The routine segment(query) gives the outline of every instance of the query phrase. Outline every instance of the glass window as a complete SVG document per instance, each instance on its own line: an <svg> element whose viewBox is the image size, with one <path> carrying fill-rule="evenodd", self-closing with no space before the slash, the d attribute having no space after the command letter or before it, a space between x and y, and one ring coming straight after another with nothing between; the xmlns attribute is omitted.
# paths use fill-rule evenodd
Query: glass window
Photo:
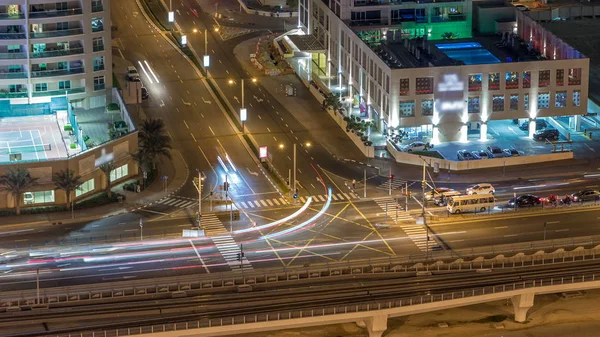
<svg viewBox="0 0 600 337"><path fill-rule="evenodd" d="M104 56L95 56L93 60L94 64L94 71L104 70Z"/></svg>
<svg viewBox="0 0 600 337"><path fill-rule="evenodd" d="M48 190L48 191L26 192L23 193L23 203L26 205L30 204L51 203L55 201L54 194L54 190Z"/></svg>
<svg viewBox="0 0 600 337"><path fill-rule="evenodd" d="M549 93L539 93L538 96L538 109L545 109L549 108Z"/></svg>
<svg viewBox="0 0 600 337"><path fill-rule="evenodd" d="M490 73L488 76L488 89L491 90L499 90L500 86L500 73Z"/></svg>
<svg viewBox="0 0 600 337"><path fill-rule="evenodd" d="M473 96L468 98L468 113L480 113L480 97L478 96Z"/></svg>
<svg viewBox="0 0 600 337"><path fill-rule="evenodd" d="M503 112L504 110L504 95L493 95L492 111L495 112Z"/></svg>
<svg viewBox="0 0 600 337"><path fill-rule="evenodd" d="M578 107L579 105L580 107L580 98L581 92L578 90L574 91L573 92L573 105Z"/></svg>
<svg viewBox="0 0 600 337"><path fill-rule="evenodd" d="M94 32L103 31L103 18L92 18L91 27L92 25L92 31Z"/></svg>
<svg viewBox="0 0 600 337"><path fill-rule="evenodd" d="M71 84L70 80L65 80L67 81L59 81L59 89L69 89L71 88Z"/></svg>
<svg viewBox="0 0 600 337"><path fill-rule="evenodd" d="M481 91L482 85L482 75L480 74L470 74L469 77L468 91L472 92L475 91Z"/></svg>
<svg viewBox="0 0 600 337"><path fill-rule="evenodd" d="M566 91L555 92L555 107L558 108L562 108L566 107L566 103L567 95Z"/></svg>
<svg viewBox="0 0 600 337"><path fill-rule="evenodd" d="M556 85L559 86L563 86L564 84L564 70L562 69L557 69L556 72Z"/></svg>
<svg viewBox="0 0 600 337"><path fill-rule="evenodd" d="M531 84L531 72L529 71L524 71L522 75L523 77L523 88L530 88Z"/></svg>
<svg viewBox="0 0 600 337"><path fill-rule="evenodd" d="M47 85L47 83L36 83L35 86L35 91L38 92L43 92L48 90Z"/></svg>
<svg viewBox="0 0 600 337"><path fill-rule="evenodd" d="M433 93L433 77L424 77L420 78L416 78L416 94L429 94Z"/></svg>
<svg viewBox="0 0 600 337"><path fill-rule="evenodd" d="M76 189L75 193L76 197L78 197L87 193L94 191L95 187L95 182L93 178L89 180L84 182Z"/></svg>
<svg viewBox="0 0 600 337"><path fill-rule="evenodd" d="M69 23L67 22L57 22L56 25L56 30L68 30L69 28Z"/></svg>
<svg viewBox="0 0 600 337"><path fill-rule="evenodd" d="M400 79L400 83L399 94L401 96L405 96L409 94L410 87L409 82L410 84L410 79L408 78L402 78L404 79Z"/></svg>
<svg viewBox="0 0 600 337"><path fill-rule="evenodd" d="M19 45L8 45L8 53L17 53L21 51L21 46Z"/></svg>
<svg viewBox="0 0 600 337"><path fill-rule="evenodd" d="M513 111L518 111L519 107L519 95L517 94L511 94L510 97L510 110Z"/></svg>
<svg viewBox="0 0 600 337"><path fill-rule="evenodd" d="M421 114L424 116L432 116L433 114L433 99L425 99L421 101Z"/></svg>
<svg viewBox="0 0 600 337"><path fill-rule="evenodd" d="M518 72L506 72L505 78L506 84L506 89L518 89L519 85L519 79Z"/></svg>
<svg viewBox="0 0 600 337"><path fill-rule="evenodd" d="M110 172L110 180L111 182L127 176L128 174L128 166L127 164L116 168Z"/></svg>
<svg viewBox="0 0 600 337"><path fill-rule="evenodd" d="M400 117L413 117L415 114L415 102L416 101L413 100L409 101L400 101L399 103Z"/></svg>
<svg viewBox="0 0 600 337"><path fill-rule="evenodd" d="M96 76L98 77L94 77L94 90L101 90L105 88L104 76Z"/></svg>
<svg viewBox="0 0 600 337"><path fill-rule="evenodd" d="M571 85L581 85L581 68L571 68L570 70L569 68L568 79L568 84Z"/></svg>
<svg viewBox="0 0 600 337"><path fill-rule="evenodd" d="M550 70L543 70L539 71L539 87L548 87L550 84Z"/></svg>
<svg viewBox="0 0 600 337"><path fill-rule="evenodd" d="M94 37L92 43L93 41L93 50L95 51L99 51L104 50L104 48L103 37Z"/></svg>
<svg viewBox="0 0 600 337"><path fill-rule="evenodd" d="M529 112L529 94L524 94L524 108L525 112Z"/></svg>

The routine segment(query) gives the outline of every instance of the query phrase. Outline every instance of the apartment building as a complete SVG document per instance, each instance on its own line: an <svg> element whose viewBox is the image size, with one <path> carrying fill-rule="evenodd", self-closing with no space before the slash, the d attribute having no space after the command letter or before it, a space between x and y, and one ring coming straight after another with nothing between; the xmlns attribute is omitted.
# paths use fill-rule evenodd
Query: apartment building
<svg viewBox="0 0 600 337"><path fill-rule="evenodd" d="M53 96L63 96L67 94L69 101L77 107L90 108L104 106L106 102L106 94L112 88L112 75L110 7L110 0L71 0L67 1L35 0L11 0L0 3L0 100L10 99L11 103L20 104L48 103Z"/></svg>
<svg viewBox="0 0 600 337"><path fill-rule="evenodd" d="M304 34L311 36L322 46L323 51L310 52L299 62L298 73L305 78L319 83L340 96L353 107L365 112L380 130L393 128L411 135L420 135L435 142L468 140L469 130L480 130L478 139L487 140L488 126L496 121L530 119L529 136L533 135L536 127L535 118L567 116L572 127L577 128L587 110L589 59L522 13L515 10L515 21L496 22L494 34L473 36L472 31L472 0L299 0L298 26Z"/></svg>

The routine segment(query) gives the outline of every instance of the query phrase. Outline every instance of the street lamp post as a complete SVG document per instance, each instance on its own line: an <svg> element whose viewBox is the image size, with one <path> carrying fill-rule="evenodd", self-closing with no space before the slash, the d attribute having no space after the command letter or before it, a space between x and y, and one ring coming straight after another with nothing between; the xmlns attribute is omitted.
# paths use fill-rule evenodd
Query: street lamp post
<svg viewBox="0 0 600 337"><path fill-rule="evenodd" d="M202 189L204 177L202 177L202 173L200 170L196 170L198 171L198 204L199 202L198 209L198 227L201 227L202 211L201 205L202 195Z"/></svg>
<svg viewBox="0 0 600 337"><path fill-rule="evenodd" d="M293 146L293 191L295 195L297 193L296 184L296 180L297 162L297 158L296 143L294 143ZM295 203L298 198L295 198L294 201Z"/></svg>
<svg viewBox="0 0 600 337"><path fill-rule="evenodd" d="M422 187L422 209L421 216L423 220L423 225L425 226L426 230L426 259L428 259L429 255L429 229L427 225L425 210L426 196L425 198L426 176L426 163L427 162L423 161L423 166Z"/></svg>

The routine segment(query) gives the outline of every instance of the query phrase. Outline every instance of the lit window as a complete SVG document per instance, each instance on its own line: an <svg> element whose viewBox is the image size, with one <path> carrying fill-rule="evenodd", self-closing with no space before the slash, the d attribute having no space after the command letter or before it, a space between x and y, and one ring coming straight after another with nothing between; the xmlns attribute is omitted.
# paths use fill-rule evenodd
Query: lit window
<svg viewBox="0 0 600 337"><path fill-rule="evenodd" d="M550 94L548 93L539 93L538 96L538 109L545 109L549 108L550 103L549 105Z"/></svg>
<svg viewBox="0 0 600 337"><path fill-rule="evenodd" d="M110 172L110 181L112 182L127 176L128 174L128 166L127 164L116 168Z"/></svg>
<svg viewBox="0 0 600 337"><path fill-rule="evenodd" d="M45 191L27 192L23 193L23 203L26 205L32 204L51 203L55 201L54 192L54 190L47 190L49 191Z"/></svg>
<svg viewBox="0 0 600 337"><path fill-rule="evenodd" d="M94 191L95 187L95 182L93 178L89 180L84 182L76 189L75 193L76 197L78 197L87 193Z"/></svg>

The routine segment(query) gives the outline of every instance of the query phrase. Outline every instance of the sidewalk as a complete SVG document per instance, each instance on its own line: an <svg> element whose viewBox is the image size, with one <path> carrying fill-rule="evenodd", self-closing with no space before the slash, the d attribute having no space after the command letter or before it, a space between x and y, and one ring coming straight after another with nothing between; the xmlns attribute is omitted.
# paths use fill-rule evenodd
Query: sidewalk
<svg viewBox="0 0 600 337"><path fill-rule="evenodd" d="M245 41L237 45L234 49L234 54L240 63L250 75L259 79L260 85L268 91L280 104L286 108L315 139L318 139L320 144L329 152L338 156L360 160L364 158L361 152L352 143L346 134L327 113L322 111L321 103L318 102L295 74L291 74L279 76L268 76L254 67L250 61L250 54L255 52L256 48L256 44L259 38L257 37ZM296 96L286 96L285 89L286 85L291 85L295 90Z"/></svg>

